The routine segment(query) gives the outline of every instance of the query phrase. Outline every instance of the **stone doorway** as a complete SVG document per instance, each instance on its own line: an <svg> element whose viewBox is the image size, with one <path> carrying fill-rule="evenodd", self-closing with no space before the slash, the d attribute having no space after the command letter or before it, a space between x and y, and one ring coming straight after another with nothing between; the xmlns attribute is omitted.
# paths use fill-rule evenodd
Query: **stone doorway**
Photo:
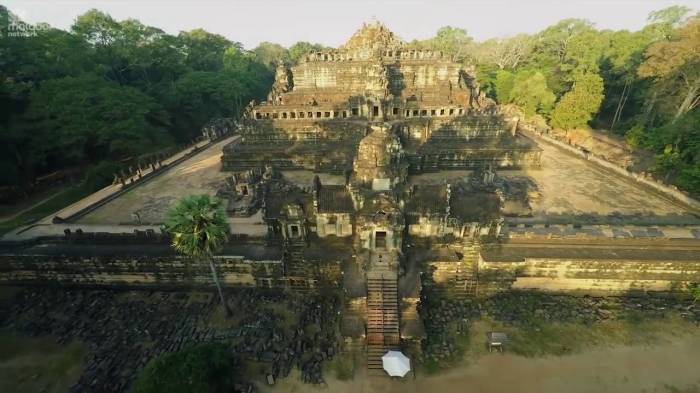
<svg viewBox="0 0 700 393"><path fill-rule="evenodd" d="M387 247L387 235L386 231L378 231L376 232L375 233L375 249L386 249Z"/></svg>

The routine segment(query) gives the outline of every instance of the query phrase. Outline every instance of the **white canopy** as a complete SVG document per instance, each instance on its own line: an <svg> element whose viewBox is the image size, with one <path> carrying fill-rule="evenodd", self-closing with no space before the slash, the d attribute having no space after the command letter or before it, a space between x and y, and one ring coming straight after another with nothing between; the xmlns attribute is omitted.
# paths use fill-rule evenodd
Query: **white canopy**
<svg viewBox="0 0 700 393"><path fill-rule="evenodd" d="M402 353L398 351L388 351L382 358L383 367L386 372L391 376L395 376L402 377L406 375L411 368L410 365L410 359Z"/></svg>

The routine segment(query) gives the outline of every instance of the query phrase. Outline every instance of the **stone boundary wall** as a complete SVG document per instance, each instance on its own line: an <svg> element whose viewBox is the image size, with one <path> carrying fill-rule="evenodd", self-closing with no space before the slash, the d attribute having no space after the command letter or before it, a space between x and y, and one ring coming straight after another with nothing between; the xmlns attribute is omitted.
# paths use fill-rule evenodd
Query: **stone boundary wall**
<svg viewBox="0 0 700 393"><path fill-rule="evenodd" d="M680 202L697 211L700 211L700 202L683 192L672 186L668 186L653 179L648 178L641 174L632 172L615 164L594 155L589 152L568 144L546 135L540 133L527 131L522 127L518 130L524 135L534 139L539 139L583 158L599 166L612 171L642 186L649 188Z"/></svg>
<svg viewBox="0 0 700 393"><path fill-rule="evenodd" d="M605 260L561 258L528 258L519 262L487 262L480 258L478 266L478 280L479 294L485 295L504 290L516 289L535 290L558 293L577 293L601 295L616 295L637 292L659 292L674 293L687 290L687 283L700 282L700 261L683 261L661 260L646 261L634 260Z"/></svg>
<svg viewBox="0 0 700 393"><path fill-rule="evenodd" d="M189 151L171 162L167 163L155 170L146 174L136 181L132 183L128 183L117 190L103 197L98 199L84 207L74 212L70 212L66 217L59 216L60 212L53 219L55 223L71 222L89 213L129 191L134 188L164 173L175 166L190 158L230 135L231 134L227 134L216 140L209 140L204 144L197 143L185 149ZM175 155L182 154L184 150L175 154ZM104 191L104 189L96 192L97 193Z"/></svg>
<svg viewBox="0 0 700 393"><path fill-rule="evenodd" d="M193 264L186 258L178 256L165 256L161 257L145 256L128 257L124 256L80 256L76 257L35 255L0 255L0 284L16 285L21 284L39 284L58 283L66 285L79 285L105 287L149 287L178 288L185 287L212 286L211 273L207 264ZM253 261L240 256L215 256L220 281L226 286L237 287L285 287L288 283L284 276L284 266L281 260ZM313 286L313 277L306 280L307 286ZM302 284L297 281L296 286Z"/></svg>

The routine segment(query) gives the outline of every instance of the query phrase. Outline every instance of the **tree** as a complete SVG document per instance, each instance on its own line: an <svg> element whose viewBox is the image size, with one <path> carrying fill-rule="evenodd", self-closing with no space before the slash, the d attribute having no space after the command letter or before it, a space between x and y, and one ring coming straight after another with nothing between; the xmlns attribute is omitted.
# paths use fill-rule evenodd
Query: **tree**
<svg viewBox="0 0 700 393"><path fill-rule="evenodd" d="M672 91L677 90L684 91L673 119L675 119L695 108L700 100L700 50L700 18L694 18L672 35L668 41L660 41L653 44L646 50L644 63L639 67L639 76L654 78Z"/></svg>
<svg viewBox="0 0 700 393"><path fill-rule="evenodd" d="M139 375L135 383L135 392L140 393L222 393L232 391L235 380L235 368L236 364L230 349L226 345L215 343L208 343L186 348L178 352L165 354L150 361Z"/></svg>
<svg viewBox="0 0 700 393"><path fill-rule="evenodd" d="M324 46L320 44L313 44L304 41L300 41L292 45L288 50L288 55L289 61L293 64L298 63L299 59L303 56L313 51L319 51L324 49Z"/></svg>
<svg viewBox="0 0 700 393"><path fill-rule="evenodd" d="M514 80L515 77L513 73L508 71L503 70L499 70L496 74L494 85L494 89L497 101L502 104L506 104L510 102L511 92L513 88Z"/></svg>
<svg viewBox="0 0 700 393"><path fill-rule="evenodd" d="M18 39L0 38L0 152L1 183L19 189L17 195L30 190L36 178L51 172L102 162L117 162L191 140L212 117L236 116L250 100L265 97L272 82L272 72L239 44L200 29L173 36L133 19L119 21L100 11L91 10L77 17L70 31L48 28L37 29L35 35ZM16 17L0 5L0 30ZM236 51L242 56L226 57Z"/></svg>
<svg viewBox="0 0 700 393"><path fill-rule="evenodd" d="M555 100L554 94L548 89L544 75L537 71L528 70L518 71L513 80L513 84L510 93L509 102L513 103L522 108L525 114L531 116L537 113L547 115L550 111Z"/></svg>
<svg viewBox="0 0 700 393"><path fill-rule="evenodd" d="M210 33L202 29L195 29L188 32L181 32L178 36L182 49L186 55L186 63L193 71L218 71L222 69L223 65L223 55L227 48L231 47L242 48L242 44L233 42L220 35Z"/></svg>
<svg viewBox="0 0 700 393"><path fill-rule="evenodd" d="M596 32L588 20L574 19L565 19L535 35L531 54L522 66L537 70L547 77L547 84L558 98L569 90L578 65L577 56L585 52L580 46L586 42L578 37L583 34L590 36Z"/></svg>
<svg viewBox="0 0 700 393"><path fill-rule="evenodd" d="M647 19L650 23L654 24L658 24L667 25L671 27L675 27L679 25L684 21L686 17L692 10L688 7L675 5L677 6L672 6L656 11L652 11L649 15Z"/></svg>
<svg viewBox="0 0 700 393"><path fill-rule="evenodd" d="M278 62L287 62L289 61L287 49L278 44L269 42L262 42L256 47L252 51L258 61L272 70L274 70Z"/></svg>
<svg viewBox="0 0 700 393"><path fill-rule="evenodd" d="M167 144L169 138L162 126L167 125L167 118L161 107L149 97L133 87L121 86L93 75L87 74L79 77L68 77L44 82L39 89L31 93L31 104L25 116L34 132L44 135L41 142L44 148L57 152L63 160L79 163L85 160L94 163L108 156L122 158L132 155L144 153L146 149Z"/></svg>
<svg viewBox="0 0 700 393"><path fill-rule="evenodd" d="M555 127L567 130L579 127L584 127L592 118L597 112L603 99L603 82L599 75L594 73L584 73L576 76L574 80L574 84L571 90L565 94L556 106L552 114L551 124Z"/></svg>
<svg viewBox="0 0 700 393"><path fill-rule="evenodd" d="M500 70L509 69L515 69L529 56L532 49L533 43L532 37L526 34L521 34L507 39L491 39L477 45L474 49L474 57L477 63L483 64L486 63L495 64Z"/></svg>
<svg viewBox="0 0 700 393"><path fill-rule="evenodd" d="M652 39L644 32L617 31L610 34L609 45L604 52L600 62L600 72L605 84L605 96L598 116L610 121L609 126L610 131L614 133L616 125L623 121L623 116L627 109L628 117L634 116L643 106L645 89L649 83L640 82L637 78L637 70L642 60L643 52L650 43ZM632 105L628 106L628 100Z"/></svg>
<svg viewBox="0 0 700 393"><path fill-rule="evenodd" d="M700 144L700 129L698 125L700 121L700 110L696 109L687 113L676 120L650 130L644 139L646 147L658 153L656 163L655 170L667 179L676 176L676 183L683 188L695 193L700 193Z"/></svg>
<svg viewBox="0 0 700 393"><path fill-rule="evenodd" d="M473 40L468 34L465 29L448 26L444 26L439 29L435 38L433 38L431 43L433 48L441 51L450 56L454 61L460 61L468 51L467 46L471 44Z"/></svg>
<svg viewBox="0 0 700 393"><path fill-rule="evenodd" d="M208 263L216 287L227 316L232 315L224 296L214 263L213 254L219 250L227 239L229 231L226 215L220 201L207 195L193 195L182 199L168 212L165 223L165 230L172 235L172 247L182 254L198 261Z"/></svg>
<svg viewBox="0 0 700 393"><path fill-rule="evenodd" d="M196 71L188 73L177 80L174 84L167 99L168 107L172 115L173 131L180 140L188 140L193 137L192 130L199 130L201 125L213 118L224 117L238 117L252 95L249 86L263 90L254 82L260 78L249 74L247 68L243 68L242 73L231 72L226 70L215 72Z"/></svg>

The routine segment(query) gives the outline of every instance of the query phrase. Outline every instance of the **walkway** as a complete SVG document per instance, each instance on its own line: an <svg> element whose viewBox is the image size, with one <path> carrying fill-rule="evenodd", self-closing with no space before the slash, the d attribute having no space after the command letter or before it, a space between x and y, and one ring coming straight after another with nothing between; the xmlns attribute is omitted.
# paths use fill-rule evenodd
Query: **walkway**
<svg viewBox="0 0 700 393"><path fill-rule="evenodd" d="M104 188L69 206L44 218L38 222L29 226L18 228L2 237L2 240L19 241L42 236L62 236L66 228L74 231L79 228L86 232L132 233L136 229L141 230L152 229L159 231L158 223L139 225L134 222L109 221L85 222L54 224L52 219L56 216L69 217L86 208L109 198L122 191L123 186L119 183ZM161 173L153 177L150 176L142 180L130 188L128 193L113 199L112 202L119 200L136 190L140 189L151 182L181 166L182 162L171 167L167 167L186 157L191 153L191 147L163 161L164 168ZM200 152L186 159L186 163L208 154L213 150L220 150L227 144L240 136L233 136L212 144L207 141L202 141L196 145L200 150ZM153 170L149 168L143 171L143 176L150 174ZM132 210L128 210L125 214L129 215ZM170 190L171 194L177 190Z"/></svg>
<svg viewBox="0 0 700 393"><path fill-rule="evenodd" d="M370 252L370 269L367 274L367 366L370 371L383 375L382 356L389 350L398 350L400 345L400 324L398 294L398 278L396 270L398 263L396 254L385 252Z"/></svg>

